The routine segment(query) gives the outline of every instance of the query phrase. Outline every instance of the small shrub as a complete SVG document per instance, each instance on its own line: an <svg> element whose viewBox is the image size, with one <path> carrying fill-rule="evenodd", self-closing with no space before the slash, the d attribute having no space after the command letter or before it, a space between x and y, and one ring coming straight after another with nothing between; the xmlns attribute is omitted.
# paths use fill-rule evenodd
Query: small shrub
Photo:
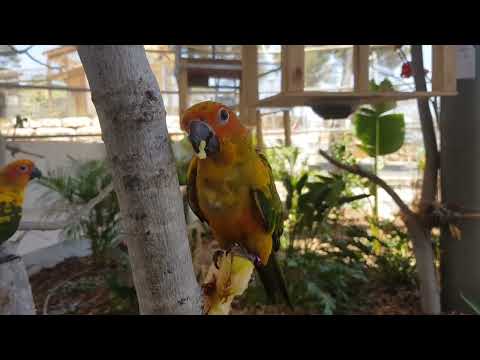
<svg viewBox="0 0 480 360"><path fill-rule="evenodd" d="M289 293L293 303L294 307L309 311L328 315L347 312L352 303L351 299L355 294L355 286L367 281L362 264L348 264L338 258L312 251L294 248L288 251L288 255L281 261ZM261 284L255 281L248 289L245 298L247 304L265 303L266 299Z"/></svg>
<svg viewBox="0 0 480 360"><path fill-rule="evenodd" d="M41 184L59 195L70 207L77 208L84 206L112 182L111 174L104 161L92 160L81 162L72 159L72 166L69 172L62 169L52 172L40 180ZM100 202L83 218L77 223L71 225L64 230L68 239L86 238L90 240L94 262L99 266L107 261L108 251L117 239L119 231L119 208L116 193L112 191L107 197ZM48 204L48 194L44 198Z"/></svg>

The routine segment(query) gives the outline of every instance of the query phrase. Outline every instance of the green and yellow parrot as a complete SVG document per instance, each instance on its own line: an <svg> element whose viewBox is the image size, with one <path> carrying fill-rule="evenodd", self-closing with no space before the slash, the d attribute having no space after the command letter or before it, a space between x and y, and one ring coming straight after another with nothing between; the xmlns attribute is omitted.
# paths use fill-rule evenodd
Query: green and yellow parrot
<svg viewBox="0 0 480 360"><path fill-rule="evenodd" d="M220 103L207 101L195 105L185 111L181 120L181 128L186 132L196 154L192 159L188 170L187 181L187 194L190 207L200 220L209 224L221 248L227 251L236 245L240 246L252 260L270 300L278 304L283 300L292 308L283 276L275 256L280 246L280 238L283 232L283 207L275 186L271 168L266 158L254 145L248 129L243 126L233 111Z"/></svg>
<svg viewBox="0 0 480 360"><path fill-rule="evenodd" d="M0 169L0 254L2 245L10 238L14 235L18 228L21 218L25 190L30 180L42 176L40 171L31 160L19 160L12 162ZM11 256L6 257L8 258L0 259L0 263L8 260Z"/></svg>

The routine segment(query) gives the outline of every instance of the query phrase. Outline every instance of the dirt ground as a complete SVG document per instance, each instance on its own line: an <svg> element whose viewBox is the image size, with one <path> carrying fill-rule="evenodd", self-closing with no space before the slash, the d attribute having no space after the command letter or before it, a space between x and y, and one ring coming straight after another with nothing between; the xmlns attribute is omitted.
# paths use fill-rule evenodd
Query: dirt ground
<svg viewBox="0 0 480 360"><path fill-rule="evenodd" d="M113 269L108 267L99 268L94 267L91 257L69 259L50 269L45 269L34 275L30 279L35 302L38 314L61 314L94 315L117 314L134 314L138 313L137 305L122 306L105 282L105 275ZM366 305L360 310L352 312L353 315L411 315L420 314L418 295L413 291L403 290L393 291L380 287L376 287L367 284L368 288L363 292L369 295L365 300ZM244 308L240 307L238 303L233 303L232 314L237 315L304 315L309 313L302 309L297 309L293 314L287 307L271 306L259 306Z"/></svg>

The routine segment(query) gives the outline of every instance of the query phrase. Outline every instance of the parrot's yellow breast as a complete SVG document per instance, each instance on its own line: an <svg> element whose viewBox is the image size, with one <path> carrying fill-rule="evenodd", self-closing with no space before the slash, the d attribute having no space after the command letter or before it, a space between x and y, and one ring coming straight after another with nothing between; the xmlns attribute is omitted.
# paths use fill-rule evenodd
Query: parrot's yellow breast
<svg viewBox="0 0 480 360"><path fill-rule="evenodd" d="M248 186L241 181L242 177L242 170L240 166L230 166L222 169L212 162L206 160L200 161L197 176L197 188L202 190L198 192L198 198L200 209L209 222L213 230L222 238L231 241L241 241L242 233L239 228L239 224L244 216L250 203Z"/></svg>
<svg viewBox="0 0 480 360"><path fill-rule="evenodd" d="M235 243L241 244L250 252L258 255L266 264L272 247L272 240L271 233L265 231L261 222L256 214L257 210L251 195L251 189L266 185L263 168L259 164L259 160L255 158L249 158L245 161L225 164L220 164L208 158L199 161L196 182L198 193L198 203L201 210L214 232L216 238L222 248L227 248Z"/></svg>

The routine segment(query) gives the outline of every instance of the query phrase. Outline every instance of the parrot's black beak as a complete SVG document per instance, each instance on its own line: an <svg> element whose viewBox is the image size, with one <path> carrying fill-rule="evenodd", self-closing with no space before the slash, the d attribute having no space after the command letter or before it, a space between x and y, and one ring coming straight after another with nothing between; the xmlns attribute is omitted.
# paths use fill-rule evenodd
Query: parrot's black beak
<svg viewBox="0 0 480 360"><path fill-rule="evenodd" d="M207 157L220 151L220 144L218 139L213 130L210 126L204 122L199 120L194 120L190 122L189 133L189 139L196 153L201 156L203 151Z"/></svg>
<svg viewBox="0 0 480 360"><path fill-rule="evenodd" d="M41 178L42 176L42 174L40 170L36 167L34 167L30 175L30 180L32 180L36 178Z"/></svg>

